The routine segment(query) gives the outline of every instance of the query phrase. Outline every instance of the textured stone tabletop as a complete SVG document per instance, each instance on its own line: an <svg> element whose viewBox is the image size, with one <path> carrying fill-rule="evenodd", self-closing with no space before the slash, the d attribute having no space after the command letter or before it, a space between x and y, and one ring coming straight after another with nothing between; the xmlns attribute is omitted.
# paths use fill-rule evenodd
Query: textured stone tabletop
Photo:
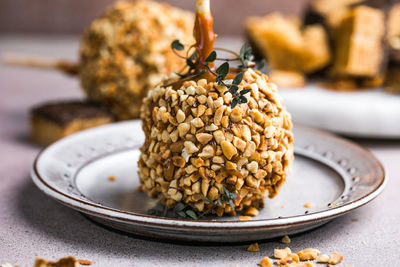
<svg viewBox="0 0 400 267"><path fill-rule="evenodd" d="M27 141L28 131L28 121L27 112L30 107L47 100L63 99L82 97L77 80L56 73L12 68L0 67L0 254L0 263L8 262L22 266L32 266L36 255L50 260L72 255L78 258L91 260L97 266L255 266L263 256L271 256L274 248L285 246L277 240L259 242L261 252L251 253L246 251L247 244L227 245L218 245L174 244L144 239L111 231L93 223L78 213L60 204L46 196L35 187L29 175L33 161L40 149ZM303 234L292 236L292 242L289 246L295 251L308 247L317 248L325 253L336 251L344 255L343 266L400 266L398 254L400 250L400 210L399 206L400 170L400 141L388 141L354 140L368 148L382 161L389 179L386 190L376 199L362 208L336 219L324 226ZM4 37L0 39L0 53L13 52L61 57L75 59L78 47L77 38Z"/></svg>

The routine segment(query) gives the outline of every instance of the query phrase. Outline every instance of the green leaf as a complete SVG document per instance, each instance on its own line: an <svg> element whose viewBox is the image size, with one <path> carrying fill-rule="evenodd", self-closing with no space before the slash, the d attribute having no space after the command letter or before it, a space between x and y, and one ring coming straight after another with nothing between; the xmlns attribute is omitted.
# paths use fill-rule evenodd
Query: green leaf
<svg viewBox="0 0 400 267"><path fill-rule="evenodd" d="M256 69L261 70L265 67L266 63L265 59L263 59L256 62Z"/></svg>
<svg viewBox="0 0 400 267"><path fill-rule="evenodd" d="M252 52L252 48L250 45L246 51L245 55L245 59L249 61L253 61L254 59L253 50Z"/></svg>
<svg viewBox="0 0 400 267"><path fill-rule="evenodd" d="M179 42L181 41L177 40L174 40L171 44L171 48L176 50L180 51L184 50L184 45Z"/></svg>
<svg viewBox="0 0 400 267"><path fill-rule="evenodd" d="M241 73L237 74L233 80L232 84L234 85L238 85L242 82L244 73L243 72L239 72Z"/></svg>
<svg viewBox="0 0 400 267"><path fill-rule="evenodd" d="M252 90L250 89L245 89L240 91L240 95L242 96L250 92Z"/></svg>
<svg viewBox="0 0 400 267"><path fill-rule="evenodd" d="M247 45L248 44L244 43L241 48L240 51L240 58L244 58L247 46Z"/></svg>
<svg viewBox="0 0 400 267"><path fill-rule="evenodd" d="M214 204L212 203L214 202L209 199L203 196L202 195L202 200L211 204Z"/></svg>
<svg viewBox="0 0 400 267"><path fill-rule="evenodd" d="M180 202L175 206L174 210L177 212L182 211L185 207L185 205L181 202Z"/></svg>
<svg viewBox="0 0 400 267"><path fill-rule="evenodd" d="M233 84L232 84L229 89L229 93L230 91L233 96L237 93L238 89L239 89L237 85Z"/></svg>
<svg viewBox="0 0 400 267"><path fill-rule="evenodd" d="M224 186L223 189L224 187L224 191L227 197L231 196L230 195L230 193L228 189Z"/></svg>
<svg viewBox="0 0 400 267"><path fill-rule="evenodd" d="M239 99L237 98L233 98L232 101L231 105L231 109L234 109L239 102Z"/></svg>
<svg viewBox="0 0 400 267"><path fill-rule="evenodd" d="M187 215L193 219L196 220L198 219L198 217L194 211L192 210L186 210L186 215Z"/></svg>
<svg viewBox="0 0 400 267"><path fill-rule="evenodd" d="M217 203L219 206L223 206L223 202L221 198L218 198Z"/></svg>
<svg viewBox="0 0 400 267"><path fill-rule="evenodd" d="M159 211L155 209L149 209L147 212L148 215L153 215L157 216L159 213Z"/></svg>
<svg viewBox="0 0 400 267"><path fill-rule="evenodd" d="M213 62L216 60L217 54L215 51L212 51L208 57L207 57L205 61L208 63Z"/></svg>
<svg viewBox="0 0 400 267"><path fill-rule="evenodd" d="M186 215L184 211L179 211L177 212L176 212L178 216L182 218L186 218Z"/></svg>
<svg viewBox="0 0 400 267"><path fill-rule="evenodd" d="M239 100L240 98L240 104L247 103L248 101L246 97L244 96L240 96Z"/></svg>
<svg viewBox="0 0 400 267"><path fill-rule="evenodd" d="M232 199L229 200L229 204L234 212L235 208L235 207Z"/></svg>
<svg viewBox="0 0 400 267"><path fill-rule="evenodd" d="M227 75L229 72L229 64L230 63L226 62L224 63L220 66L217 68L216 72L220 77L221 75L221 80L224 80Z"/></svg>
<svg viewBox="0 0 400 267"><path fill-rule="evenodd" d="M168 212L168 207L166 206L164 206L164 208L162 216L165 217L167 216Z"/></svg>

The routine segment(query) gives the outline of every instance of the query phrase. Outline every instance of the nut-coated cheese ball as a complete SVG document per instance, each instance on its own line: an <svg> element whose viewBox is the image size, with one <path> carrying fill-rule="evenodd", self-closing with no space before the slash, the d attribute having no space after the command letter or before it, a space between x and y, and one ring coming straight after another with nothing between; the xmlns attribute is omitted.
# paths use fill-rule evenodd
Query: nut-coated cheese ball
<svg viewBox="0 0 400 267"><path fill-rule="evenodd" d="M264 198L275 196L286 178L293 156L293 136L290 130L292 126L290 115L282 104L275 84L271 83L266 75L252 69L247 69L238 90L251 89L251 93L246 95L249 103L237 105L233 110L231 106L232 97L230 93L224 94L226 87L213 82L208 82L204 79L187 81L171 86L159 86L150 91L143 103L141 117L146 138L139 161L139 175L143 190L166 206L172 207L181 202L204 214L214 213L220 216L226 213L233 214L237 211L262 207ZM222 202L227 191L236 195L233 204Z"/></svg>
<svg viewBox="0 0 400 267"><path fill-rule="evenodd" d="M188 44L193 43L192 33L194 17L192 13L157 2L140 0L129 2L118 2L93 22L84 33L81 44L80 63L79 75L82 87L90 99L99 102L108 107L119 120L138 118L143 97L147 94L148 89L153 88L160 82L162 77L172 72L179 71L185 64L185 60L175 56L170 46L171 42L176 39Z"/></svg>

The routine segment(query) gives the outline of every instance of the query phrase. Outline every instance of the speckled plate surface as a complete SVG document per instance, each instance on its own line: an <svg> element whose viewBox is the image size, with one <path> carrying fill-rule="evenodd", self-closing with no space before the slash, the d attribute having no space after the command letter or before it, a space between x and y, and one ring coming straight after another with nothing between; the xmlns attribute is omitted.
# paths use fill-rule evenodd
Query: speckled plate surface
<svg viewBox="0 0 400 267"><path fill-rule="evenodd" d="M37 157L32 170L32 178L36 185L45 193L63 204L83 213L100 223L116 229L144 236L167 239L203 242L235 242L265 239L302 232L319 226L334 218L361 206L375 198L383 189L386 182L383 168L376 158L367 151L351 142L313 129L300 126L295 126L295 151L296 157L292 172L276 198L266 201L266 206L253 221L239 221L237 217L207 218L198 221L156 217L147 215L147 210L155 205L155 201L134 189L139 185L137 174L137 162L139 155L139 149L144 139L139 121L132 121L113 124L85 131L60 140L42 151ZM313 203L312 209L303 207L306 202ZM111 181L107 178L114 175L117 180Z"/></svg>

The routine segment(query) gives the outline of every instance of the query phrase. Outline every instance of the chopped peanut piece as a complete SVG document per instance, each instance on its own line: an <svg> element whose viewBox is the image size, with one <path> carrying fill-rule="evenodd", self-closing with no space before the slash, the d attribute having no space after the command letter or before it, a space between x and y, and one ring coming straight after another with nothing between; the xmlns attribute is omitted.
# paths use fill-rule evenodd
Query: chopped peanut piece
<svg viewBox="0 0 400 267"><path fill-rule="evenodd" d="M239 221L248 221L252 220L252 217L248 216L239 216Z"/></svg>
<svg viewBox="0 0 400 267"><path fill-rule="evenodd" d="M223 153L228 160L233 159L231 158L237 154L237 149L233 146L231 142L227 141L222 141L221 144L222 149Z"/></svg>
<svg viewBox="0 0 400 267"><path fill-rule="evenodd" d="M259 263L258 265L261 267L272 267L272 260L268 257L264 257Z"/></svg>
<svg viewBox="0 0 400 267"><path fill-rule="evenodd" d="M291 252L291 249L288 247L287 247L283 249L274 249L274 257L278 259L283 259L287 257Z"/></svg>
<svg viewBox="0 0 400 267"><path fill-rule="evenodd" d="M279 262L281 265L290 264L294 262L299 263L299 259L298 255L294 253L290 253L288 256L283 259L282 258Z"/></svg>
<svg viewBox="0 0 400 267"><path fill-rule="evenodd" d="M329 259L329 256L326 254L322 254L318 257L317 262L320 263L328 263Z"/></svg>
<svg viewBox="0 0 400 267"><path fill-rule="evenodd" d="M341 262L343 258L343 256L336 252L333 252L329 257L329 264L331 264L335 265Z"/></svg>
<svg viewBox="0 0 400 267"><path fill-rule="evenodd" d="M315 267L315 264L309 261L306 261L308 262L299 263L292 267Z"/></svg>
<svg viewBox="0 0 400 267"><path fill-rule="evenodd" d="M79 264L84 265L90 265L94 262L88 260L80 259L77 260Z"/></svg>
<svg viewBox="0 0 400 267"><path fill-rule="evenodd" d="M254 243L250 245L247 249L247 251L252 252L259 252L259 247L258 243Z"/></svg>
<svg viewBox="0 0 400 267"><path fill-rule="evenodd" d="M304 207L307 208L313 208L314 205L312 204L314 203L308 202L304 204Z"/></svg>
<svg viewBox="0 0 400 267"><path fill-rule="evenodd" d="M195 145L193 142L189 141L185 141L184 144L186 151L188 154L192 154L199 151L199 150Z"/></svg>
<svg viewBox="0 0 400 267"><path fill-rule="evenodd" d="M318 256L320 253L320 251L316 249L311 248L307 248L298 252L297 253L301 261L311 260L315 260Z"/></svg>
<svg viewBox="0 0 400 267"><path fill-rule="evenodd" d="M112 175L111 174L108 178L109 181L116 181L116 177Z"/></svg>
<svg viewBox="0 0 400 267"><path fill-rule="evenodd" d="M283 244L287 244L291 243L291 238L290 240L289 236L285 235L287 236L284 236L281 240L281 241Z"/></svg>
<svg viewBox="0 0 400 267"><path fill-rule="evenodd" d="M198 133L200 134L196 134L196 138L201 144L205 144L209 142L214 137L210 134L204 133Z"/></svg>
<svg viewBox="0 0 400 267"><path fill-rule="evenodd" d="M255 217L256 216L260 213L259 212L256 208L252 207L248 208L244 213L244 215Z"/></svg>
<svg viewBox="0 0 400 267"><path fill-rule="evenodd" d="M185 113L180 109L179 109L176 115L176 118L178 123L182 123L186 118Z"/></svg>

